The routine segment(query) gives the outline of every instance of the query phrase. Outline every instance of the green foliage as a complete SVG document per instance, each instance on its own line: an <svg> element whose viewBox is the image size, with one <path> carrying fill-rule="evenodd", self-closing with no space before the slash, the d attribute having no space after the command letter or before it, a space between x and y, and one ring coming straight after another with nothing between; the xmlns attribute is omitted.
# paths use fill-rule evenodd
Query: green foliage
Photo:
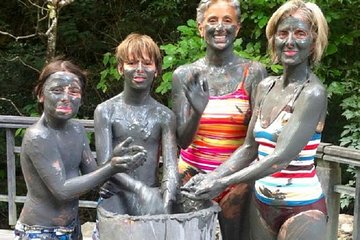
<svg viewBox="0 0 360 240"><path fill-rule="evenodd" d="M120 75L118 71L117 70L117 62L116 58L113 54L109 53L105 53L103 57L103 61L102 61L105 68L105 69L100 72L100 80L97 85L97 89L101 89L104 93L108 90L111 83L115 81L119 81L120 77Z"/></svg>
<svg viewBox="0 0 360 240"><path fill-rule="evenodd" d="M198 33L196 21L192 20L188 20L186 25L180 25L177 29L180 33L180 37L179 42L162 45L161 44L160 49L164 51L163 66L163 71L162 80L160 84L156 89L157 93L163 94L167 93L171 89L172 77L172 73L176 67L192 62L204 56L205 52L205 45Z"/></svg>

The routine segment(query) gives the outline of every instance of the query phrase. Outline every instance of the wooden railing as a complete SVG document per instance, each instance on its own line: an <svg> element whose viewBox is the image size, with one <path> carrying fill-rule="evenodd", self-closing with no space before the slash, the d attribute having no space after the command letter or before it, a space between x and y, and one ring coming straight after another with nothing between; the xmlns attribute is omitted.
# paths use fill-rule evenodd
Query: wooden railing
<svg viewBox="0 0 360 240"><path fill-rule="evenodd" d="M360 198L360 151L346 148L324 143L318 147L317 154L317 169L320 180L323 187L327 202L329 221L326 239L333 240L337 239L338 225L338 221L340 209L340 193L347 194L355 197L353 232L353 240L360 240L360 214L359 210ZM8 190L7 195L0 194L0 201L4 202L8 202L8 208L9 212L8 219L9 225L15 225L17 220L17 212L16 203L25 203L26 196L16 196L15 154L20 152L20 147L15 145L15 130L21 128L26 128L35 122L39 118L29 117L7 116L0 115L0 128L4 128L6 132L7 166L7 176ZM341 173L340 164L350 165L355 167L356 175L356 184L355 188L341 185ZM84 126L87 131L93 131L93 120L79 120ZM80 201L80 207L96 208L96 202L92 201Z"/></svg>

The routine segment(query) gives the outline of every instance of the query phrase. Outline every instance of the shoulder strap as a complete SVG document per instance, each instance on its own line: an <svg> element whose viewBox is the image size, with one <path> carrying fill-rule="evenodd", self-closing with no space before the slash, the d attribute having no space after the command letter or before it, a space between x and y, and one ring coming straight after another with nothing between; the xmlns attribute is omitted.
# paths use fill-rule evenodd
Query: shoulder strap
<svg viewBox="0 0 360 240"><path fill-rule="evenodd" d="M249 70L251 63L252 62L248 63L245 65L243 73L242 78L236 90L243 89L246 91L247 93L246 89L244 89L245 82L246 79L249 73Z"/></svg>

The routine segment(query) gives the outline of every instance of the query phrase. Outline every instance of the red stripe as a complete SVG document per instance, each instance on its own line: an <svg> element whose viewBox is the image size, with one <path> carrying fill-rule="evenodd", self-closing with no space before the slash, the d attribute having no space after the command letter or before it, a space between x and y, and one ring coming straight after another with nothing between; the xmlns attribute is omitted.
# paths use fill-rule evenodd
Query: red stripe
<svg viewBox="0 0 360 240"><path fill-rule="evenodd" d="M277 178L307 178L314 177L316 175L316 171L315 170L309 173L290 173L292 174L288 173L278 172L271 175L272 177Z"/></svg>
<svg viewBox="0 0 360 240"><path fill-rule="evenodd" d="M317 148L319 144L318 142L317 144L307 145L302 149L305 150L313 150L317 149Z"/></svg>

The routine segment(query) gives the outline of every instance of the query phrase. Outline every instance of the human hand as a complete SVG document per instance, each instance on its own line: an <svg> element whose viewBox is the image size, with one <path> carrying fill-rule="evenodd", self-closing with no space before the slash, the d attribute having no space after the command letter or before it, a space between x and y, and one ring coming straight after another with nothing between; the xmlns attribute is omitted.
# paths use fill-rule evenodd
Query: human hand
<svg viewBox="0 0 360 240"><path fill-rule="evenodd" d="M116 185L111 181L106 181L100 188L99 193L101 197L105 199L109 198L115 194L117 189Z"/></svg>
<svg viewBox="0 0 360 240"><path fill-rule="evenodd" d="M206 80L202 81L199 80L200 72L197 71L192 74L192 75L189 80L184 84L183 89L186 97L192 107L196 113L201 114L202 114L209 101L209 89L208 84Z"/></svg>
<svg viewBox="0 0 360 240"><path fill-rule="evenodd" d="M151 214L149 215L164 214L165 212L164 205L162 196L159 188L152 188L140 182L138 182L138 183L134 190L137 195L138 195L140 204L141 212L142 215L144 215Z"/></svg>
<svg viewBox="0 0 360 240"><path fill-rule="evenodd" d="M203 173L199 173L194 176L183 186L181 188L182 191L191 192L192 192L195 187L201 183L201 181L205 179L208 175Z"/></svg>
<svg viewBox="0 0 360 240"><path fill-rule="evenodd" d="M138 146L136 145L130 146L130 145L133 141L133 139L129 137L124 141L120 143L115 147L113 152L113 156L111 159L111 166L116 168L117 172L124 172L132 170L140 166L145 162L147 155L147 153L142 146Z"/></svg>
<svg viewBox="0 0 360 240"><path fill-rule="evenodd" d="M212 199L219 195L226 188L226 184L223 183L222 179L206 178L205 177L198 185L191 187L190 191L186 190L182 190L182 194L191 199L198 200Z"/></svg>
<svg viewBox="0 0 360 240"><path fill-rule="evenodd" d="M142 153L145 151L143 147L138 145L130 145L134 142L133 138L129 137L122 142L116 145L114 149L113 150L112 157L121 157L127 155L134 155L138 153Z"/></svg>

